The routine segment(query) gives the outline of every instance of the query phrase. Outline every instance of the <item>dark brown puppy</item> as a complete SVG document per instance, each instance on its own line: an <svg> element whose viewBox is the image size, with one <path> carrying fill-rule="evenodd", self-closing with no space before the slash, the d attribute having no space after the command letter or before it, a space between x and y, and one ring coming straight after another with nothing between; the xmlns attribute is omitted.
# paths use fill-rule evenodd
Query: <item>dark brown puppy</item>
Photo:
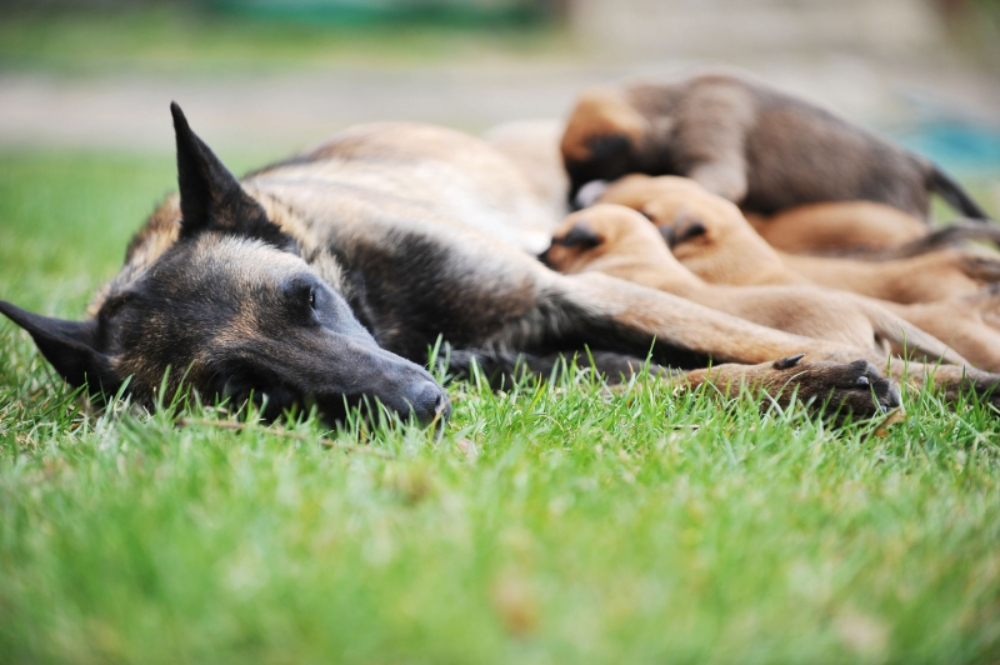
<svg viewBox="0 0 1000 665"><path fill-rule="evenodd" d="M965 216L985 220L986 214L961 187L929 161L851 125L820 108L770 88L732 75L710 73L675 83L636 83L582 92L569 119L560 147L571 182L571 201L585 184L594 180L613 180L630 173L683 175L692 178L712 192L741 205L746 210L768 216L794 206L825 201L868 200L887 204L922 219L928 218L929 192L937 192Z"/></svg>

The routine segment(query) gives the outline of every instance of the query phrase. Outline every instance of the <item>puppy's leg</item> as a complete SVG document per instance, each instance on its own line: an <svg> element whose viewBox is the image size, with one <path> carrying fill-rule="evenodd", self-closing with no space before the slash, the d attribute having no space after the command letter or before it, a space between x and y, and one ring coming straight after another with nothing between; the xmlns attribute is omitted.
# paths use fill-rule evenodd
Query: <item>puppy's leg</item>
<svg viewBox="0 0 1000 665"><path fill-rule="evenodd" d="M735 203L741 202L746 197L748 186L744 144L746 128L753 119L753 102L745 91L734 89L728 86L708 86L698 92L681 113L682 121L678 123L676 140L681 158L689 164L685 173L708 190Z"/></svg>

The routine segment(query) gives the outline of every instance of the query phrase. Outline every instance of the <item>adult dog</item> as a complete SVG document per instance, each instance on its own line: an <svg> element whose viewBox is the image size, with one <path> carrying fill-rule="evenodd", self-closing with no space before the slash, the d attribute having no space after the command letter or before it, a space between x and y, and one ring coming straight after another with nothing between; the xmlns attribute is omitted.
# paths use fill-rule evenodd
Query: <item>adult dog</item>
<svg viewBox="0 0 1000 665"><path fill-rule="evenodd" d="M448 129L410 124L372 124L349 129L322 146L237 180L190 128L179 107L173 106L180 194L163 203L129 245L124 269L95 299L90 320L75 322L42 317L1 302L0 310L31 333L42 353L69 383L112 392L129 377L128 390L139 402L154 402L160 385L173 392L183 381L206 397L267 395L270 410L313 401L325 417L336 420L344 402L376 398L399 413L426 421L447 415L447 395L419 365L440 335L458 351L451 356L460 370L472 355L499 365L518 355L528 364L585 346L615 354L644 357L651 348L655 362L684 370L683 379L694 386L712 378L725 391L750 382L787 401L794 389L802 399L830 400L862 417L899 404L897 390L868 360L872 354L848 346L795 336L755 325L660 292L601 275L563 276L544 267L531 255L547 243L555 222L545 215L518 170L484 142ZM952 392L967 388L991 393L998 377L946 365L937 376Z"/></svg>

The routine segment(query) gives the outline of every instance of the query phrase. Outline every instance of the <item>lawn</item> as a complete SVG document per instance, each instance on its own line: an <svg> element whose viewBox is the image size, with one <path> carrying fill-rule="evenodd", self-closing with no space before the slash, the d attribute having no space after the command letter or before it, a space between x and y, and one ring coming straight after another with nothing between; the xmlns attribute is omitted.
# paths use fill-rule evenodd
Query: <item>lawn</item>
<svg viewBox="0 0 1000 665"><path fill-rule="evenodd" d="M905 395L908 419L883 437L864 424L834 432L798 408L761 415L753 398L725 401L709 393L677 394L657 382L638 382L622 392L609 392L585 372L571 371L549 386L522 385L497 395L474 384L450 383L456 412L440 439L408 425L328 433L313 419L239 432L204 423L181 426L167 413L146 414L119 402L108 413L89 412L55 377L25 334L0 322L0 662L289 663L997 662L1000 652L1000 420L975 403L950 412L932 395ZM78 318L93 288L116 271L129 235L173 183L172 159L146 156L0 153L0 297L49 314ZM180 414L191 421L226 417L208 407Z"/></svg>

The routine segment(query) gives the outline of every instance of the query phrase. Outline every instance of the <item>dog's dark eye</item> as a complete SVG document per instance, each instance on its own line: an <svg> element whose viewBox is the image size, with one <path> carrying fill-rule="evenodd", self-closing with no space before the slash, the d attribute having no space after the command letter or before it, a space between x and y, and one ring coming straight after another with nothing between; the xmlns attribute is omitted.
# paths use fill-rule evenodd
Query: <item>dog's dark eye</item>
<svg viewBox="0 0 1000 665"><path fill-rule="evenodd" d="M317 299L316 289L317 288L313 287L309 289L308 296L308 303L311 309L316 309Z"/></svg>

